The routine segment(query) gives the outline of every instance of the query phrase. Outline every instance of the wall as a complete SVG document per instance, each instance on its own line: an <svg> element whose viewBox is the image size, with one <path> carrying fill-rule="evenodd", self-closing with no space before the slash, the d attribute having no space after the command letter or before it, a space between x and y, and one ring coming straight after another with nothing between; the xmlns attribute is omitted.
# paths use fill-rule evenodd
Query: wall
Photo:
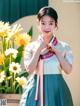
<svg viewBox="0 0 80 106"><path fill-rule="evenodd" d="M72 49L74 58L73 67L72 73L69 75L65 75L64 73L64 76L68 85L70 88L73 98L75 106L80 106L80 2L78 3L75 2L77 0L74 0L74 2L68 2L64 2L64 0L49 0L49 5L53 7L57 10L59 16L58 27L59 27L58 30L57 34L56 34L58 38L69 43Z"/></svg>

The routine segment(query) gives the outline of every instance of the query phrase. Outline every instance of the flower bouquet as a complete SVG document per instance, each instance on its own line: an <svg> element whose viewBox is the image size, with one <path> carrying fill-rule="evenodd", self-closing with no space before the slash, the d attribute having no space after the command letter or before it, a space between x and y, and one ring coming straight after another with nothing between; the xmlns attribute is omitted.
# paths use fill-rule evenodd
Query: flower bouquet
<svg viewBox="0 0 80 106"><path fill-rule="evenodd" d="M13 94L18 93L22 93L22 90L26 83L28 74L26 71L22 70L21 65L20 63L22 58L24 54L24 46L28 44L28 42L29 44L31 40L31 36L29 34L31 30L29 30L29 33L20 33L21 29L22 31L21 25L17 25L17 24L12 26L11 27L9 23L5 23L1 21L0 22L0 93L15 93Z"/></svg>

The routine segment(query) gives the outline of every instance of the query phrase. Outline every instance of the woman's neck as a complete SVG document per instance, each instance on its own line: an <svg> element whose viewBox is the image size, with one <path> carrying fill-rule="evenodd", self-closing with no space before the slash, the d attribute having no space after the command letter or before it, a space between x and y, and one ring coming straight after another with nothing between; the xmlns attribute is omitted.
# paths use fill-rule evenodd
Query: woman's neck
<svg viewBox="0 0 80 106"><path fill-rule="evenodd" d="M52 42L50 41L55 37L53 35L51 36L46 37L45 41L48 43Z"/></svg>
<svg viewBox="0 0 80 106"><path fill-rule="evenodd" d="M54 35L39 35L42 36L46 44L50 43L51 41L54 37Z"/></svg>

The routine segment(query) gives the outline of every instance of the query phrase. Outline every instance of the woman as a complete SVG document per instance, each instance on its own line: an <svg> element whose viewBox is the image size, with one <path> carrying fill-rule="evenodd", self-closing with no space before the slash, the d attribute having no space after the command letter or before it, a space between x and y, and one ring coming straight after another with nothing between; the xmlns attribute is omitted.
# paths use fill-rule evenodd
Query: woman
<svg viewBox="0 0 80 106"><path fill-rule="evenodd" d="M73 59L72 52L68 44L59 40L55 37L55 32L58 26L58 17L57 12L51 7L46 7L48 6L44 7L39 11L39 12L37 16L38 26L38 28L40 32L40 34L36 41L32 42L27 46L25 47L24 54L24 62L26 70L32 75L34 76L29 79L29 80L26 87L24 91L20 102L20 106L73 106L73 103L70 91L62 75L62 70L67 74L71 73L72 67L72 63Z"/></svg>

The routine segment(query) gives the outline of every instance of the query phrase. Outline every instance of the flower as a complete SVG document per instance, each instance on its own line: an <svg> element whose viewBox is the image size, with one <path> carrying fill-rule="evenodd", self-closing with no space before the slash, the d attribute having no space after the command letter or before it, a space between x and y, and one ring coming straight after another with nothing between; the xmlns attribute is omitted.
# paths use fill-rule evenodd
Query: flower
<svg viewBox="0 0 80 106"><path fill-rule="evenodd" d="M7 56L11 54L12 54L13 57L16 58L18 51L17 50L13 48L10 48L5 51L5 56Z"/></svg>
<svg viewBox="0 0 80 106"><path fill-rule="evenodd" d="M20 34L19 33L22 29L20 23L19 25L15 24L17 25L14 25L10 31L8 31L8 37L6 39L7 43L13 36Z"/></svg>
<svg viewBox="0 0 80 106"><path fill-rule="evenodd" d="M0 54L0 65L2 65L4 61L4 57L5 58L3 54Z"/></svg>
<svg viewBox="0 0 80 106"><path fill-rule="evenodd" d="M5 23L1 21L0 22L0 36L5 37L3 36L7 36L7 35L6 32L7 34L10 30L10 28L9 23Z"/></svg>
<svg viewBox="0 0 80 106"><path fill-rule="evenodd" d="M15 74L20 72L21 71L21 67L19 63L12 62L9 66L9 71L13 72Z"/></svg>
<svg viewBox="0 0 80 106"><path fill-rule="evenodd" d="M15 39L15 43L19 46L23 45L24 46L28 44L31 40L31 38L27 33L23 33L21 34L16 36Z"/></svg>
<svg viewBox="0 0 80 106"><path fill-rule="evenodd" d="M5 23L1 21L0 22L0 93L22 93L23 91L23 87L25 86L27 79L28 73L24 70L22 70L21 61L23 57L24 53L23 54L25 45L27 45L29 42L30 44L31 38L28 33L21 33L19 32L23 29L22 28L20 24L18 26L17 24L12 26L11 27L9 23ZM28 31L31 32L31 31L32 30Z"/></svg>
<svg viewBox="0 0 80 106"><path fill-rule="evenodd" d="M0 71L0 83L2 83L5 77L5 74L3 70L1 73Z"/></svg>
<svg viewBox="0 0 80 106"><path fill-rule="evenodd" d="M25 87L27 81L25 77L23 76L24 77L19 78L21 77L17 77L16 79L19 84L23 87Z"/></svg>

